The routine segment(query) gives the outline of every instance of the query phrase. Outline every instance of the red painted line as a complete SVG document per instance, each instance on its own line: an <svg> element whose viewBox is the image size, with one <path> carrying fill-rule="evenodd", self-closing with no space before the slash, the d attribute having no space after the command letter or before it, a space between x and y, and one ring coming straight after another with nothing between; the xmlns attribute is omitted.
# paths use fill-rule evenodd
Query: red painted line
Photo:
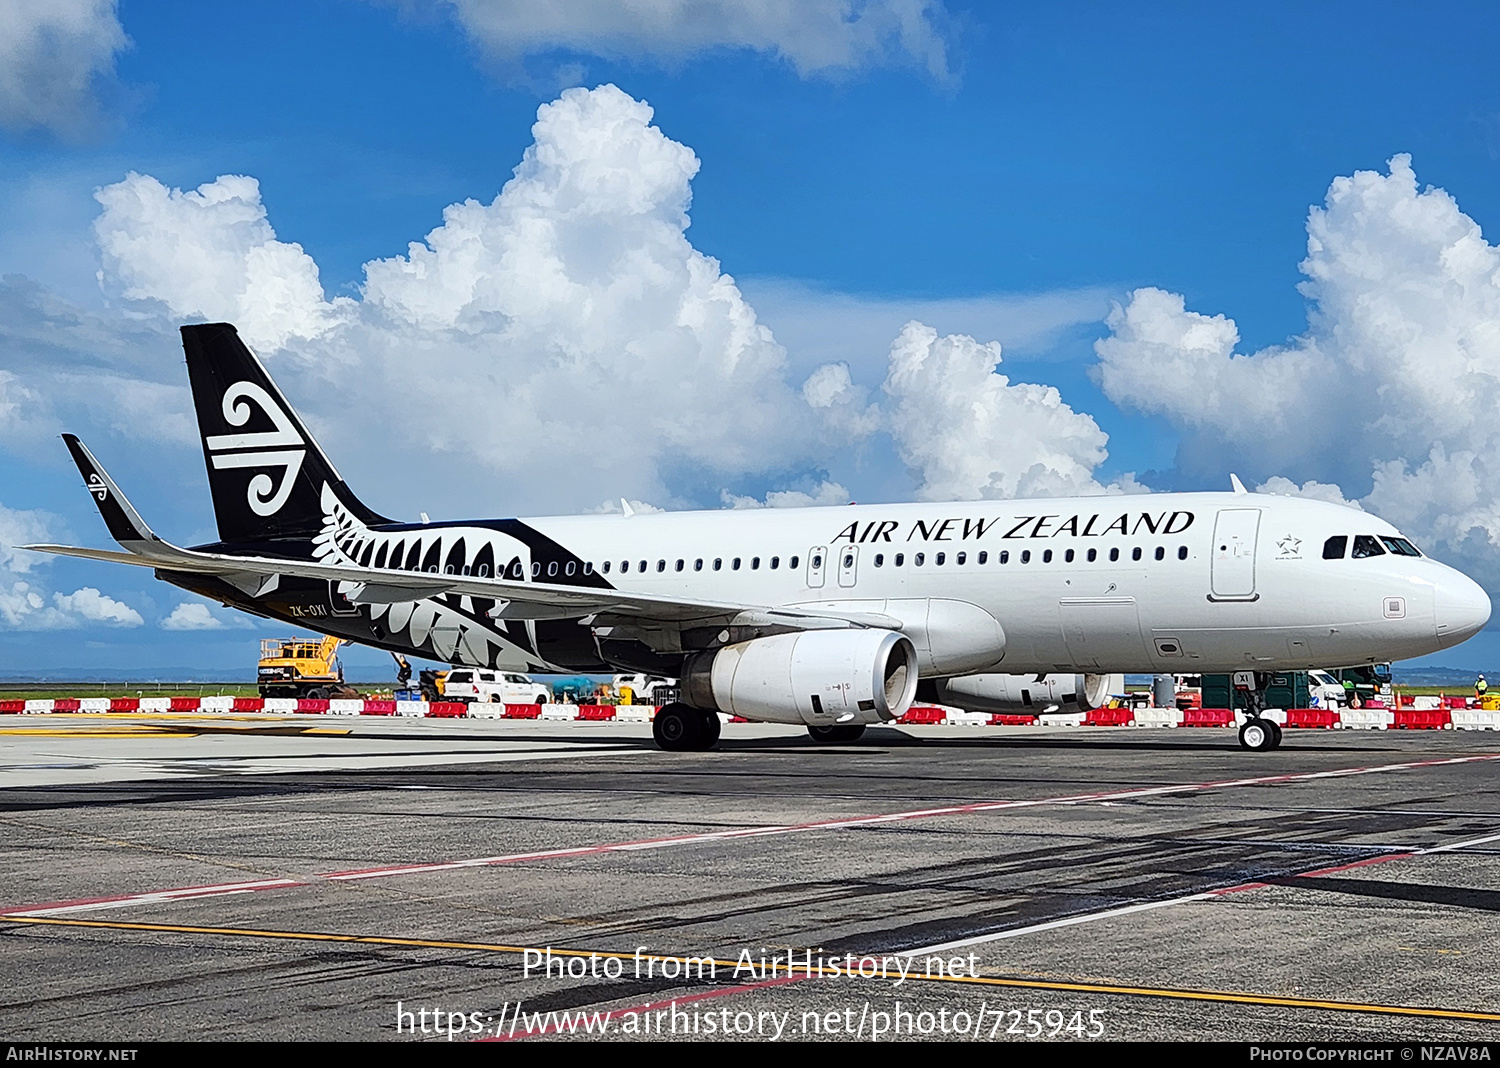
<svg viewBox="0 0 1500 1068"><path fill-rule="evenodd" d="M24 910L9 910L3 915L30 916L69 912L83 912L163 901L188 900L199 898L277 889L306 884L295 879L269 879L236 883L199 885L131 894L78 899L41 905Z"/></svg>
<svg viewBox="0 0 1500 1068"><path fill-rule="evenodd" d="M918 820L1056 805L1071 805L1162 796L1253 786L1270 786L1332 778L1500 760L1500 753L1321 771L1085 793L1026 800L990 801L781 825L766 825L692 834L457 860L318 873L302 879L284 878L252 883L214 885L22 907L0 913L33 914L67 911L110 902L112 907L226 893L255 892L311 884L319 880L345 882L538 861L564 859L815 831L852 828Z"/></svg>
<svg viewBox="0 0 1500 1068"><path fill-rule="evenodd" d="M808 976L790 976L713 990L630 1007L611 1010L596 1017L592 1014L587 1014L602 1022L633 1014L639 1015L651 1012L666 1011L679 1006L702 1001L805 980ZM502 1034L476 1040L484 1042L515 1041L562 1031L561 1027L554 1024L537 1030L513 1034ZM568 1033L579 1033L584 1028L568 1028ZM571 1010L566 1010L575 1020L578 1016Z"/></svg>

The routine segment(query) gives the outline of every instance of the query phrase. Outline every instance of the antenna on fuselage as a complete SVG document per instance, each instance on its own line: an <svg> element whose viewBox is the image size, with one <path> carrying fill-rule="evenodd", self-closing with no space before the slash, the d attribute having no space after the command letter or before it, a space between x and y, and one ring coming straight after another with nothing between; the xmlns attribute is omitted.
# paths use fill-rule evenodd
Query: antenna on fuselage
<svg viewBox="0 0 1500 1068"><path fill-rule="evenodd" d="M1230 473L1230 479L1233 492L1237 495L1243 495L1248 492L1243 484L1234 473Z"/></svg>

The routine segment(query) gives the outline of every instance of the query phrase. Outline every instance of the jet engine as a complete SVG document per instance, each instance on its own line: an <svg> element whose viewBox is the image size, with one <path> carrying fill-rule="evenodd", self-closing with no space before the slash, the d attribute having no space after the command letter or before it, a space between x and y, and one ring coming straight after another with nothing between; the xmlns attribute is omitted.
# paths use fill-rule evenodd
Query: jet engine
<svg viewBox="0 0 1500 1068"><path fill-rule="evenodd" d="M1102 706L1112 694L1124 693L1124 675L1074 674L1051 674L1043 676L1007 674L978 674L924 682L923 689L932 688L930 698L937 703L974 711L998 713L1035 713L1054 708L1064 711L1084 711Z"/></svg>
<svg viewBox="0 0 1500 1068"><path fill-rule="evenodd" d="M683 702L700 709L715 710L753 720L818 726L884 723L904 715L914 699L917 682L917 654L912 641L900 633L881 629L812 630L758 638L691 655L685 662L679 686Z"/></svg>

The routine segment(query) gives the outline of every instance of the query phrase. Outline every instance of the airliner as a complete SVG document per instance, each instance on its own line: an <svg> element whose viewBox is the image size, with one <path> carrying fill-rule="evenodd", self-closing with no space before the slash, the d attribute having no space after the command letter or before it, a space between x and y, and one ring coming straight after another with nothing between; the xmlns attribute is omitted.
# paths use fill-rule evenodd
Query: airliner
<svg viewBox="0 0 1500 1068"><path fill-rule="evenodd" d="M1400 660L1454 646L1485 627L1492 607L1484 589L1458 571L1426 556L1393 526L1357 509L1314 500L1249 493L1232 475L1232 492L632 514L454 521L395 522L372 511L353 494L233 325L219 323L181 327L219 536L214 543L183 549L155 535L79 438L63 437L120 551L43 544L29 549L154 568L157 578L237 609L395 652L460 665L530 672L642 672L678 678L680 699L657 711L653 737L666 750L707 750L718 742L722 714L804 727L820 742L853 742L868 725L895 721L921 696L972 708L1004 707L1025 681L1084 703L1100 698L1101 681L1116 673L1234 673L1249 690L1251 711L1239 734L1246 750L1275 749L1281 730L1260 711L1271 672Z"/></svg>

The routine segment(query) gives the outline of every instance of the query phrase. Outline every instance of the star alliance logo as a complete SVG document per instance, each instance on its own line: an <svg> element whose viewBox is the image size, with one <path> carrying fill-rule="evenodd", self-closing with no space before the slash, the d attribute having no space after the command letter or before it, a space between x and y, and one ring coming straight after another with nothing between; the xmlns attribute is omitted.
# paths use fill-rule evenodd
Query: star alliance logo
<svg viewBox="0 0 1500 1068"><path fill-rule="evenodd" d="M1277 559L1301 559L1300 554L1301 539L1296 538L1289 534L1276 543L1279 551Z"/></svg>

